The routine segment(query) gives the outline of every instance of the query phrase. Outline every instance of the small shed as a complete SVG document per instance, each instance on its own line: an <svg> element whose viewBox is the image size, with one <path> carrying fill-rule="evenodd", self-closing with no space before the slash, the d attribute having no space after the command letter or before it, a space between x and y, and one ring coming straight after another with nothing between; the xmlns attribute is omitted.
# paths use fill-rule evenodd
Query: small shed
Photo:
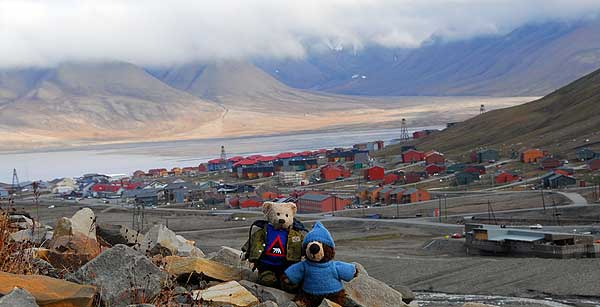
<svg viewBox="0 0 600 307"><path fill-rule="evenodd" d="M386 185L391 184L395 184L400 178L400 176L396 174L392 173L391 173L384 176L383 183Z"/></svg>
<svg viewBox="0 0 600 307"><path fill-rule="evenodd" d="M403 153L402 152L403 162L406 163L413 163L417 162L422 161L425 159L425 155L423 152L412 149L409 149L409 150Z"/></svg>
<svg viewBox="0 0 600 307"><path fill-rule="evenodd" d="M446 169L447 168L443 165L439 164L430 164L425 167L425 171L426 171L428 175L440 174L444 172Z"/></svg>
<svg viewBox="0 0 600 307"><path fill-rule="evenodd" d="M477 152L477 163L491 162L495 162L499 160L500 159L500 155L498 151L493 149L485 149Z"/></svg>
<svg viewBox="0 0 600 307"><path fill-rule="evenodd" d="M443 154L439 152L435 151L430 152L426 153L425 158L426 164L444 164L445 162L445 158Z"/></svg>
<svg viewBox="0 0 600 307"><path fill-rule="evenodd" d="M385 172L384 168L378 166L374 166L364 171L364 177L365 179L370 181L379 180L383 180L385 176Z"/></svg>
<svg viewBox="0 0 600 307"><path fill-rule="evenodd" d="M539 149L528 149L521 154L521 161L525 163L536 163L545 156L543 151Z"/></svg>
<svg viewBox="0 0 600 307"><path fill-rule="evenodd" d="M548 158L545 158L540 161L540 165L541 169L546 170L556 169L562 165L562 163L559 159L551 157L546 157Z"/></svg>
<svg viewBox="0 0 600 307"><path fill-rule="evenodd" d="M593 171L600 170L600 158L595 158L597 159L592 159L587 162L588 168Z"/></svg>
<svg viewBox="0 0 600 307"><path fill-rule="evenodd" d="M460 172L455 173L455 177L457 185L466 185L472 183L477 180L479 180L479 173L478 173L462 171Z"/></svg>
<svg viewBox="0 0 600 307"><path fill-rule="evenodd" d="M581 161L586 161L595 158L596 154L595 152L588 148L584 148L577 151L576 154L577 159Z"/></svg>
<svg viewBox="0 0 600 307"><path fill-rule="evenodd" d="M495 178L495 182L498 184L504 184L513 182L518 180L521 178L518 175L510 172L503 172L501 173L496 175Z"/></svg>

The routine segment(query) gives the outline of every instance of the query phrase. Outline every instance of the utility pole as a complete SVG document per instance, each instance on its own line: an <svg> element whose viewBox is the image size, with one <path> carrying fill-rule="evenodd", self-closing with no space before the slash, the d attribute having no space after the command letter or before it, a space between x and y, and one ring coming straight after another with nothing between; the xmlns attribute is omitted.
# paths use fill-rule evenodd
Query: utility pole
<svg viewBox="0 0 600 307"><path fill-rule="evenodd" d="M544 211L546 211L545 201L544 194L544 183L542 180L541 185L541 196L543 208Z"/></svg>

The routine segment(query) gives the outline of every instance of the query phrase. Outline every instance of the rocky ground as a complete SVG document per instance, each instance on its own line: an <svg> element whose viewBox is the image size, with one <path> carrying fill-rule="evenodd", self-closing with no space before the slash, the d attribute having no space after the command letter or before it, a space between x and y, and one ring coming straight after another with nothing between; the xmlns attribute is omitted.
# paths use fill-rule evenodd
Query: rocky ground
<svg viewBox="0 0 600 307"><path fill-rule="evenodd" d="M443 238L451 231L445 227L413 226L390 222L355 220L323 220L336 240L337 258L345 261L361 263L371 276L398 290L409 288L417 292L417 299L422 306L458 306L469 301L494 303L504 306L536 306L520 300L492 299L490 295L512 296L541 299L552 297L557 300L572 299L568 305L591 306L598 305L600 289L596 276L600 276L600 267L596 259L555 260L551 259L519 258L466 257L461 240ZM211 215L206 212L179 212L146 210L146 230L158 224L166 224L167 216L170 229L192 241L207 255L211 256L221 251L224 245L238 250L247 238L249 225L253 219L249 214L246 221L227 221L225 216ZM102 206L93 207L99 225L108 223L131 226L131 213ZM80 208L71 206L58 206L51 209L44 207L39 211L42 222L56 227L56 220L63 216L70 216ZM471 300L463 294L484 295L480 298ZM461 295L440 298L441 293ZM25 210L35 214L34 209L28 206ZM558 306L543 302L539 305ZM306 221L307 226L312 226L312 221ZM585 303L586 299L593 302L589 304Z"/></svg>

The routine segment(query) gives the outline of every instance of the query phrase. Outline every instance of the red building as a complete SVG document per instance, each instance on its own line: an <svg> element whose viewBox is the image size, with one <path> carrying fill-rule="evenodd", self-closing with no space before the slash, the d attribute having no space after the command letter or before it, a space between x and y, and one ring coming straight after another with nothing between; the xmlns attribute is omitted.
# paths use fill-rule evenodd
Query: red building
<svg viewBox="0 0 600 307"><path fill-rule="evenodd" d="M444 165L436 164L430 164L425 167L425 171L426 171L428 175L441 174L441 173L445 172L446 168Z"/></svg>
<svg viewBox="0 0 600 307"><path fill-rule="evenodd" d="M464 172L469 173L477 173L481 175L486 174L486 170L485 166L481 165L471 165L473 166L469 166L464 169Z"/></svg>
<svg viewBox="0 0 600 307"><path fill-rule="evenodd" d="M518 175L506 172L502 172L504 173L499 174L495 177L495 181L497 184L501 184L510 183L519 180L520 177Z"/></svg>
<svg viewBox="0 0 600 307"><path fill-rule="evenodd" d="M240 207L243 208L254 208L261 207L263 204L263 202L257 198L247 198L245 199L240 199Z"/></svg>
<svg viewBox="0 0 600 307"><path fill-rule="evenodd" d="M413 132L413 138L416 139L422 138L428 135L428 132L426 131L417 131Z"/></svg>
<svg viewBox="0 0 600 307"><path fill-rule="evenodd" d="M346 178L351 176L351 172L343 167L344 166L338 166L328 165L321 168L321 178L326 181L331 181L336 180L339 178Z"/></svg>
<svg viewBox="0 0 600 307"><path fill-rule="evenodd" d="M422 161L425 159L425 155L423 152L412 149L410 149L402 154L404 164L405 163L412 163Z"/></svg>
<svg viewBox="0 0 600 307"><path fill-rule="evenodd" d="M396 174L391 173L384 176L383 182L385 185L394 184L400 179L400 176Z"/></svg>
<svg viewBox="0 0 600 307"><path fill-rule="evenodd" d="M307 193L299 197L297 204L299 212L308 213L328 212L335 211L344 210L346 206L350 205L352 203L352 199L342 198L334 195L322 194Z"/></svg>
<svg viewBox="0 0 600 307"><path fill-rule="evenodd" d="M406 184L415 183L421 181L422 176L420 173L416 172L407 172L409 173L405 173L404 177L405 181Z"/></svg>
<svg viewBox="0 0 600 307"><path fill-rule="evenodd" d="M207 168L205 164L200 164L198 167L198 171L201 172L207 172L208 169Z"/></svg>
<svg viewBox="0 0 600 307"><path fill-rule="evenodd" d="M593 160L589 160L587 164L588 164L589 169L593 171L600 170L600 159L591 159Z"/></svg>
<svg viewBox="0 0 600 307"><path fill-rule="evenodd" d="M426 165L427 164L443 164L445 163L445 159L444 155L438 152L434 151L430 152L428 152L425 156Z"/></svg>
<svg viewBox="0 0 600 307"><path fill-rule="evenodd" d="M378 166L374 166L364 171L364 177L365 179L370 181L379 180L383 180L385 176L385 172L384 168Z"/></svg>
<svg viewBox="0 0 600 307"><path fill-rule="evenodd" d="M549 170L557 168L561 166L562 164L562 162L558 159L549 157L541 160L540 165L540 167L544 170Z"/></svg>
<svg viewBox="0 0 600 307"><path fill-rule="evenodd" d="M134 178L141 178L146 176L146 173L144 171L138 170L134 172L133 175Z"/></svg>

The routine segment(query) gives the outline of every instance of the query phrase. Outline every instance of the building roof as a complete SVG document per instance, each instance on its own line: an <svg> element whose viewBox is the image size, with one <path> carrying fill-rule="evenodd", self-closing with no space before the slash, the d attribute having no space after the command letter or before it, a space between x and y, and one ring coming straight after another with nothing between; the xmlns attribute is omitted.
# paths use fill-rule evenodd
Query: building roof
<svg viewBox="0 0 600 307"><path fill-rule="evenodd" d="M292 152L283 152L285 153L281 153L276 156L276 158L280 159L284 159L291 158L295 156L296 156L296 154Z"/></svg>
<svg viewBox="0 0 600 307"><path fill-rule="evenodd" d="M252 159L244 159L239 161L232 165L235 167L238 166L242 166L253 165L257 164L257 161Z"/></svg>
<svg viewBox="0 0 600 307"><path fill-rule="evenodd" d="M320 202L332 197L332 195L324 194L303 194L299 199L301 200L316 201Z"/></svg>

